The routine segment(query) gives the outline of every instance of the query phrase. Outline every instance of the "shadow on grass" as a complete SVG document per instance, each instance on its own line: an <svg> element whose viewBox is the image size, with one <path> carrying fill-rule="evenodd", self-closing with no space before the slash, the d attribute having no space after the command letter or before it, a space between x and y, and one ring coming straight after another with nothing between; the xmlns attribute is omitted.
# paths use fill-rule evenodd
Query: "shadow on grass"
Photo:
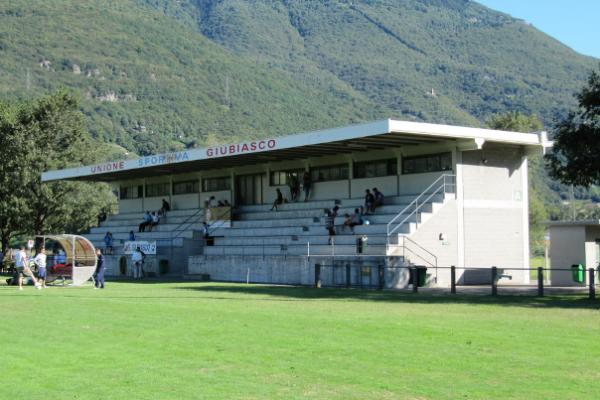
<svg viewBox="0 0 600 400"><path fill-rule="evenodd" d="M274 301L289 300L323 300L396 302L422 304L467 304L549 308L595 309L600 311L600 300L591 300L582 294L573 294L549 295L545 297L537 297L533 295L505 295L493 296L486 294L459 294L453 295L446 291L435 291L415 293L407 291L382 291L358 289L325 288L317 289L311 287L229 284L212 285L208 284L195 286L179 286L173 289L180 290L197 291L208 294L230 294L268 296ZM262 298L259 300L270 300Z"/></svg>

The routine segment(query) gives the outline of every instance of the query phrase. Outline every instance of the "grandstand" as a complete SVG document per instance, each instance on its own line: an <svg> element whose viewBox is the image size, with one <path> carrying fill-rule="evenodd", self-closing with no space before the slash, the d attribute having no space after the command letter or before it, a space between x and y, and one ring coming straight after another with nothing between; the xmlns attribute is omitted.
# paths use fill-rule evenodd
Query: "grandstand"
<svg viewBox="0 0 600 400"><path fill-rule="evenodd" d="M370 123L282 137L153 156L101 165L45 172L43 181L74 179L110 182L119 196L119 213L110 217L86 236L102 248L104 234L109 230L114 236L114 255L108 256L109 274L122 274L119 262L132 229L138 240L157 242L157 260L169 260L171 276L194 278L209 276L215 280L303 284L312 284L315 264L351 263L372 274L376 266L420 265L428 268L427 280L430 285L446 285L449 277L437 267L455 265L459 267L528 267L527 155L544 150L547 145L545 133L526 134L473 128L384 120ZM385 195L385 202L352 231L343 228L344 216L364 204L364 191L377 186ZM232 219L216 217L209 230L210 240L205 240L201 225L206 217L206 201L212 198L232 203ZM136 233L144 210L158 210L162 198L168 199L173 208L152 232ZM309 201L291 201L290 178L301 179L305 172L310 176L311 192ZM340 208L335 222L337 234L331 240L325 227L325 213L336 205ZM387 286L405 286L409 281L387 268ZM288 201L270 212L277 187ZM524 275L515 279L527 282L528 276Z"/></svg>

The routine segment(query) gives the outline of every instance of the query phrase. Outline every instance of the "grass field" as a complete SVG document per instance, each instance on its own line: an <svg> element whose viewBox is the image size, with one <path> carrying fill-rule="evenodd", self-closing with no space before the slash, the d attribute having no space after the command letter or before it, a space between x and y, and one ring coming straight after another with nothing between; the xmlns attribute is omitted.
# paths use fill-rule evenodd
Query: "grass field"
<svg viewBox="0 0 600 400"><path fill-rule="evenodd" d="M0 361L0 399L371 399L600 399L600 302L579 298L487 297L455 297L393 292L300 288L208 283L152 283L110 282L107 289L55 287L40 291L28 286L22 293L12 287L0 286L1 321Z"/></svg>

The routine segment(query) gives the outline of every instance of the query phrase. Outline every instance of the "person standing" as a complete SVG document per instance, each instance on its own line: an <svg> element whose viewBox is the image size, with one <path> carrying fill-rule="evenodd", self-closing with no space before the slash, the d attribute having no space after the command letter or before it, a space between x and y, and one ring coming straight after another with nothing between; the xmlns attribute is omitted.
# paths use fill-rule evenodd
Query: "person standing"
<svg viewBox="0 0 600 400"><path fill-rule="evenodd" d="M41 287L37 281L28 264L28 258L24 246L20 246L18 251L15 257L15 266L19 290L24 290L22 286L24 274L30 277L34 283L34 284L37 289L41 289Z"/></svg>
<svg viewBox="0 0 600 400"><path fill-rule="evenodd" d="M365 193L365 205L364 203L365 210L365 214L369 214L373 212L374 210L374 205L375 199L373 195L369 189L366 189Z"/></svg>
<svg viewBox="0 0 600 400"><path fill-rule="evenodd" d="M310 196L311 190L311 177L309 172L305 171L303 175L303 188L305 196L305 197L304 201L307 202Z"/></svg>
<svg viewBox="0 0 600 400"><path fill-rule="evenodd" d="M162 202L162 206L160 210L160 215L165 216L166 218L167 211L168 213L171 209L169 202L167 202L163 197Z"/></svg>
<svg viewBox="0 0 600 400"><path fill-rule="evenodd" d="M143 257L139 247L136 247L132 254L132 265L133 279L140 279L142 274L141 273Z"/></svg>
<svg viewBox="0 0 600 400"><path fill-rule="evenodd" d="M326 212L325 225L328 232L328 244L331 245L333 244L333 238L336 234L335 227L335 219L337 215L339 208L340 207L336 206L334 208L330 210L326 210Z"/></svg>
<svg viewBox="0 0 600 400"><path fill-rule="evenodd" d="M104 275L105 271L104 261L104 257L101 250L100 248L96 249L97 261L97 265L95 273L95 289L104 289L105 285Z"/></svg>
<svg viewBox="0 0 600 400"><path fill-rule="evenodd" d="M383 193L378 190L377 188L373 188L374 202L374 209L383 205L384 203L384 197Z"/></svg>
<svg viewBox="0 0 600 400"><path fill-rule="evenodd" d="M33 260L38 269L38 282L41 287L46 288L46 278L47 274L46 269L46 253L45 248L41 248L38 253Z"/></svg>
<svg viewBox="0 0 600 400"><path fill-rule="evenodd" d="M288 184L290 192L291 200L292 201L296 202L298 199L300 187L300 184L297 176L295 172L291 173L288 177Z"/></svg>

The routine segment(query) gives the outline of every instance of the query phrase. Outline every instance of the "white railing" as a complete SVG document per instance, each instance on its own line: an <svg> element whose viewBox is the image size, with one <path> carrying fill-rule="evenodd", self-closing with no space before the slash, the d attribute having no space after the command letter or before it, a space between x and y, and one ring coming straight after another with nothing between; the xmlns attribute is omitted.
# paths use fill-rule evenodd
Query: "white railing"
<svg viewBox="0 0 600 400"><path fill-rule="evenodd" d="M455 175L449 174L444 174L439 177L408 205L387 224L387 235L390 236L396 232L403 225L412 218L413 214L415 217L415 223L418 228L419 222L419 213L422 208L429 203L432 198L437 195L444 195L447 193L455 193Z"/></svg>

